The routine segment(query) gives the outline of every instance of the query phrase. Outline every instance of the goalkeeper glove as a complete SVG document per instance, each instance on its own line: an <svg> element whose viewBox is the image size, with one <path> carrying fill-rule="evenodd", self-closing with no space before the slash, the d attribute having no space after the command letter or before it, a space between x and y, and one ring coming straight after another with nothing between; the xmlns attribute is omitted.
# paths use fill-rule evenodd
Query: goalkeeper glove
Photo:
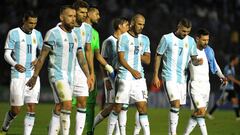
<svg viewBox="0 0 240 135"><path fill-rule="evenodd" d="M107 64L106 66L105 64L105 70L107 70L109 74L109 75L113 80L115 77L115 73L113 67L111 65Z"/></svg>

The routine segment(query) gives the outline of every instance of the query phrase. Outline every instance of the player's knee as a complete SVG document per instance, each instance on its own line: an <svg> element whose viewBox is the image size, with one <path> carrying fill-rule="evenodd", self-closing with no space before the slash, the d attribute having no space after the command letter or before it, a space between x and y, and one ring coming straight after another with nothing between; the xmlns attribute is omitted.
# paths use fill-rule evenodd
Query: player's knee
<svg viewBox="0 0 240 135"><path fill-rule="evenodd" d="M18 115L20 113L21 109L21 107L11 107L11 112L16 115Z"/></svg>
<svg viewBox="0 0 240 135"><path fill-rule="evenodd" d="M67 102L63 102L63 104L61 108L62 109L66 110L70 110L71 112L72 106L71 101L65 101Z"/></svg>
<svg viewBox="0 0 240 135"><path fill-rule="evenodd" d="M61 110L61 104L55 104L54 112L57 114L60 114Z"/></svg>
<svg viewBox="0 0 240 135"><path fill-rule="evenodd" d="M231 101L233 105L238 105L238 99L236 98L232 98Z"/></svg>
<svg viewBox="0 0 240 135"><path fill-rule="evenodd" d="M137 106L137 108L138 112L143 114L146 113L147 113L147 106L145 105L140 105L142 106Z"/></svg>
<svg viewBox="0 0 240 135"><path fill-rule="evenodd" d="M200 116L204 116L206 112L204 108L200 108L202 109L198 109L196 113L196 115Z"/></svg>
<svg viewBox="0 0 240 135"><path fill-rule="evenodd" d="M171 103L171 107L178 108L180 108L180 100L176 100L169 102Z"/></svg>
<svg viewBox="0 0 240 135"><path fill-rule="evenodd" d="M27 104L27 111L30 112L35 112L35 104L31 103L32 104Z"/></svg>
<svg viewBox="0 0 240 135"><path fill-rule="evenodd" d="M80 108L86 108L86 101L79 101L81 102L77 102L77 107Z"/></svg>
<svg viewBox="0 0 240 135"><path fill-rule="evenodd" d="M115 104L113 108L113 109L116 113L120 113L122 106L121 104Z"/></svg>

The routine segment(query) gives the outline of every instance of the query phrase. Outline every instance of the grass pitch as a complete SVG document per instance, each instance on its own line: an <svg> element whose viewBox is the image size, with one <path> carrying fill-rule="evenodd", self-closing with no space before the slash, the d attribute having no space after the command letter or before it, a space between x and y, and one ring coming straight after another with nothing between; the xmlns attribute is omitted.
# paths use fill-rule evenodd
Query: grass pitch
<svg viewBox="0 0 240 135"><path fill-rule="evenodd" d="M219 110L214 113L215 119L211 120L206 119L207 126L209 135L240 135L240 121L237 122L235 119L234 112L231 110ZM149 109L148 113L149 117L151 131L151 135L167 135L168 127L168 109ZM47 128L50 120L53 104L46 104L42 103L42 104L37 105L36 119L34 128L33 129L32 135L47 135ZM14 121L11 126L9 130L8 135L23 135L23 122L26 108L24 106L21 113ZM182 135L184 131L191 113L189 109L180 109L180 115L178 127L178 135ZM134 107L130 107L128 112L127 131L127 135L132 135L134 129L135 113L136 109ZM106 119L96 127L95 135L105 135L107 126L107 119ZM0 103L0 124L2 124L5 114L9 109L9 103ZM71 135L74 135L75 117L75 107L72 112L71 119L72 119L71 126ZM198 125L191 134L194 135L201 135ZM100 110L96 107L96 113ZM84 131L84 135L87 133Z"/></svg>

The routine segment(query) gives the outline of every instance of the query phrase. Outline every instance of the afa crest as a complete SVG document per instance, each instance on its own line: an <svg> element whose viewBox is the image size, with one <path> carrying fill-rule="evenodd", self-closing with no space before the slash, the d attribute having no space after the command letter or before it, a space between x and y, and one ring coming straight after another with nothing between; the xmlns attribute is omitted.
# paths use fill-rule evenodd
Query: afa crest
<svg viewBox="0 0 240 135"><path fill-rule="evenodd" d="M32 43L35 44L36 44L36 39L34 37Z"/></svg>
<svg viewBox="0 0 240 135"><path fill-rule="evenodd" d="M85 36L85 32L83 30L81 33L82 36Z"/></svg>
<svg viewBox="0 0 240 135"><path fill-rule="evenodd" d="M188 44L186 42L185 47L186 48L188 48Z"/></svg>

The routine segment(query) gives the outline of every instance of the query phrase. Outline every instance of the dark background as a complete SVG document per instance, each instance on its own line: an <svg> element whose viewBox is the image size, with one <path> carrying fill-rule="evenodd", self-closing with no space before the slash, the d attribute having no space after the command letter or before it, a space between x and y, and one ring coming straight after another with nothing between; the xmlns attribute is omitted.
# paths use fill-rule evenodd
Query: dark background
<svg viewBox="0 0 240 135"><path fill-rule="evenodd" d="M100 10L101 18L99 24L94 27L99 31L101 44L103 40L107 38L113 31L111 24L112 19L119 16L130 17L136 13L139 12L144 14L146 19L146 24L143 33L149 36L151 44L152 58L151 65L145 67L146 75L148 82L151 80L151 76L153 69L153 57L159 41L163 34L169 33L175 31L176 29L177 22L180 18L185 17L191 20L193 24L192 31L189 35L194 36L194 33L198 28L203 27L207 28L210 32L210 45L214 48L217 60L222 69L228 61L229 56L234 53L239 54L239 37L238 33L240 21L240 0L203 0L199 1L193 0L86 0L91 5L97 5ZM10 81L10 66L5 61L3 56L4 52L4 46L7 32L11 29L22 25L22 14L28 9L34 9L39 14L38 23L36 29L42 32L43 38L46 32L46 31L55 26L59 21L59 8L63 5L68 4L72 4L75 0L1 0L0 3L0 74L0 84L8 86ZM41 81L43 86L47 86L48 84L46 65L45 66L41 73ZM219 80L214 76L212 85L214 89L218 88ZM97 75L100 72L97 66ZM235 32L235 37L233 36Z"/></svg>

